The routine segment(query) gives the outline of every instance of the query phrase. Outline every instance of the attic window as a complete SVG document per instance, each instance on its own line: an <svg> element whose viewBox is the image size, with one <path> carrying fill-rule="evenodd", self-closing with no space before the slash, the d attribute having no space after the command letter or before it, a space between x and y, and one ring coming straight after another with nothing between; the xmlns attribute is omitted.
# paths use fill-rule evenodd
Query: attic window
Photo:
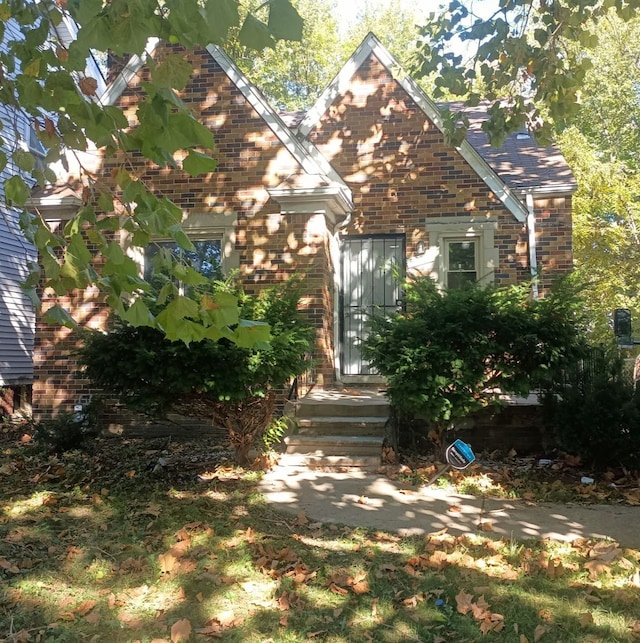
<svg viewBox="0 0 640 643"><path fill-rule="evenodd" d="M516 140L529 140L531 139L531 135L529 133L523 132L521 132L516 134Z"/></svg>

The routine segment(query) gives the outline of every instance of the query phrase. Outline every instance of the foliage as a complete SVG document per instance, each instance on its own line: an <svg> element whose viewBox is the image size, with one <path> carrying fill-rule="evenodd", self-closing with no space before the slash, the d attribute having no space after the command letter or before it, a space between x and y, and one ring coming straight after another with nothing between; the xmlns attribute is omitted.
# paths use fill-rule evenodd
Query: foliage
<svg viewBox="0 0 640 643"><path fill-rule="evenodd" d="M62 413L52 418L34 423L32 429L33 439L37 446L47 451L59 454L74 449L81 449L85 447L88 441L96 437L100 431L94 416L90 411L78 414L70 413Z"/></svg>
<svg viewBox="0 0 640 643"><path fill-rule="evenodd" d="M437 75L435 96L451 93L464 98L469 106L477 105L481 98L491 100L490 120L483 125L492 143L499 145L507 135L525 126L534 131L539 141L551 141L554 126L557 132L578 112L585 77L593 63L588 51L598 44L598 32L593 26L611 10L623 21L633 19L640 7L640 0L556 0L552 2L535 2L531 0L504 0L487 16L474 14L472 3L452 0L440 14L432 13L421 29L421 36L412 71L419 76ZM444 114L445 124L453 141L459 141L464 134L464 127L458 130L459 116L455 114ZM475 91L478 84L483 88L484 96ZM579 43L579 49L569 47L566 43Z"/></svg>
<svg viewBox="0 0 640 643"><path fill-rule="evenodd" d="M308 367L304 357L312 345L314 332L297 309L302 282L298 277L278 286L263 290L256 298L248 298L238 291L236 295L243 303L243 312L252 318L269 324L271 334L268 342L256 343L248 342L241 346L224 338L217 341L207 339L188 345L167 340L159 330L147 327L136 327L118 322L110 333L87 332L84 345L79 352L79 360L92 383L109 395L113 395L134 411L163 416L177 403L204 406L205 412L220 425L226 427L235 446L250 447L256 434L262 431L270 422L273 409L273 391L282 388L289 379L303 372ZM231 283L214 282L212 295L203 294L201 299L230 296Z"/></svg>
<svg viewBox="0 0 640 643"><path fill-rule="evenodd" d="M560 447L572 454L581 456L584 462L599 468L623 466L631 470L638 470L640 466L640 394L628 374L624 374L622 362L617 352L608 352L602 349L594 349L588 357L567 368L562 386L545 396L545 410Z"/></svg>
<svg viewBox="0 0 640 643"><path fill-rule="evenodd" d="M40 252L39 264L33 264L25 287L36 304L41 283L60 297L75 288L98 287L113 310L155 328L173 327L175 339L197 340L195 327L211 328L194 310L194 301L187 297L168 309L164 324L148 313L140 299L135 300L139 315L129 312L130 294L147 289L133 261L124 255L112 232L126 232L133 247L143 248L154 238L170 238L188 252L194 247L181 229L182 211L167 199L153 194L130 170L129 161L134 155L162 167L180 167L193 176L213 171L215 163L205 154L215 146L212 133L194 118L177 94L189 80L192 70L179 55L171 55L159 62L148 59L152 78L140 88L140 101L133 128L123 110L97 99L99 79L91 75L89 61L108 52L121 56L143 56L150 39L159 39L189 47L223 42L231 28L238 28L238 39L251 50L273 47L279 39L300 40L303 22L288 0L269 0L261 20L250 12L241 23L237 0L169 0L158 4L155 0L117 0L105 3L95 0L44 1L8 0L0 5L0 40L0 100L15 125L1 135L0 169L11 162L41 187L60 178L50 169L42 169L31 151L17 114L27 118L45 151L45 164L61 163L65 179L69 173L84 179L83 204L60 231L51 231L41 216L22 211L21 225L27 237ZM111 188L100 183L85 162L86 158L111 157L119 152L124 160L113 176L120 194L117 199ZM5 182L4 193L8 206L25 209L32 184L17 174ZM60 302L46 314L51 322L74 325L72 317ZM198 280L198 273L168 256L177 278Z"/></svg>
<svg viewBox="0 0 640 643"><path fill-rule="evenodd" d="M439 430L451 421L491 404L499 403L500 394L526 395L535 388L553 381L561 367L581 353L585 345L580 313L581 306L575 286L568 282L559 282L545 299L531 300L526 286L481 288L477 285L441 292L429 277L419 277L407 285L407 310L392 317L374 317L371 324L371 333L364 345L364 353L381 375L386 376L388 397L400 416L428 419Z"/></svg>
<svg viewBox="0 0 640 643"><path fill-rule="evenodd" d="M601 342L611 342L610 315L615 308L630 308L636 321L640 315L640 302L637 285L640 281L640 240L638 229L640 218L640 175L638 169L640 102L636 89L640 82L640 68L637 64L637 49L634 45L640 37L640 19L636 18L625 23L611 13L598 22L599 43L590 54L595 63L586 76L580 109L571 120L572 125L559 136L560 147L578 182L578 189L573 198L573 238L576 269L588 286L585 291L585 300L591 312L594 340Z"/></svg>
<svg viewBox="0 0 640 643"><path fill-rule="evenodd" d="M274 417L264 431L259 440L258 445L259 450L265 453L267 453L274 450L276 446L280 443L288 428L287 420L283 417Z"/></svg>
<svg viewBox="0 0 640 643"><path fill-rule="evenodd" d="M630 308L636 321L640 315L640 298L637 286L640 281L640 234L638 228L640 220L640 175L631 171L622 162L603 159L601 155L576 128L572 127L561 136L561 147L578 181L578 189L573 199L573 239L576 272L585 283L585 300L590 312L593 342L610 342L612 337L610 322L611 313L616 308Z"/></svg>

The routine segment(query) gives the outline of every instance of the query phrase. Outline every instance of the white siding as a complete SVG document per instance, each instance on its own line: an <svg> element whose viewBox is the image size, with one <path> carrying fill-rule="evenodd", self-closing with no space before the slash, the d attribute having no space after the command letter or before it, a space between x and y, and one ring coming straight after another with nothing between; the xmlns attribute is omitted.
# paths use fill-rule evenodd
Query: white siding
<svg viewBox="0 0 640 643"><path fill-rule="evenodd" d="M26 262L35 257L35 250L21 235L18 225L18 212L4 206L4 182L18 171L9 162L0 174L0 386L13 383L25 383L31 381L33 376L33 365L32 360L35 326L35 315L31 303L24 295L20 285L27 273ZM7 154L8 146L14 145L14 127L22 128L26 122L25 118L0 104L0 118L4 125L1 135L5 142L3 149ZM7 33L13 30L10 22L5 24Z"/></svg>

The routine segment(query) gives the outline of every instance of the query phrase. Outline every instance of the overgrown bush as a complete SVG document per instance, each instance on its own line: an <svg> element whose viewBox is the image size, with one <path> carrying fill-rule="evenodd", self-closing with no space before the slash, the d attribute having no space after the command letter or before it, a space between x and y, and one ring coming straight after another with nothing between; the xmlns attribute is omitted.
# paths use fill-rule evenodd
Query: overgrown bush
<svg viewBox="0 0 640 643"><path fill-rule="evenodd" d="M98 435L99 429L94 417L89 413L76 414L68 413L62 413L57 416L33 424L32 431L34 443L43 450L59 454L68 451L76 449L84 449L89 441Z"/></svg>
<svg viewBox="0 0 640 643"><path fill-rule="evenodd" d="M527 395L536 388L547 386L557 378L562 368L583 354L586 344L581 315L582 308L575 288L568 283L559 283L545 299L532 300L528 285L509 287L481 287L473 285L460 289L440 291L430 277L422 277L409 282L406 289L407 307L405 312L389 317L374 317L371 321L371 332L363 347L365 356L380 373L386 377L388 394L402 430L403 423L418 418L429 420L431 437L436 444L442 439L442 433L450 423L490 404L499 404L501 394Z"/></svg>
<svg viewBox="0 0 640 643"><path fill-rule="evenodd" d="M560 448L571 454L580 455L584 463L599 469L622 466L634 470L640 469L640 394L629 377L624 374L621 359L615 350L593 349L587 357L566 369L564 380L544 397L545 415Z"/></svg>
<svg viewBox="0 0 640 643"><path fill-rule="evenodd" d="M288 380L302 373L308 366L304 356L312 348L314 331L297 309L303 280L296 278L264 291L252 299L239 292L242 318L265 322L270 325L271 340L251 348L243 348L223 338L217 341L207 339L187 345L166 340L160 332L147 326L135 327L118 321L110 334L89 333L80 352L80 361L88 378L106 393L115 397L132 410L155 416L163 416L178 404L183 408L190 405L205 411L217 425L226 427L240 463L244 463L248 452L255 439L271 422L274 405L274 391L282 388ZM211 285L214 292L229 290L231 284L216 282Z"/></svg>

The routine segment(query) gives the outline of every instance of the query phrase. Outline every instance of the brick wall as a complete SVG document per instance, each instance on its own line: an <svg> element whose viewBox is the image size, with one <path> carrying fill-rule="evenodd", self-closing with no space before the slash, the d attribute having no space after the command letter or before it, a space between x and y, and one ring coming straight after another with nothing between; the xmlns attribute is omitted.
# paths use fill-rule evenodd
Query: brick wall
<svg viewBox="0 0 640 643"><path fill-rule="evenodd" d="M331 162L353 191L356 211L345 234L405 233L407 241L407 258L415 253L418 241L429 241L424 227L427 221L443 217L467 218L472 215L483 221L496 221L495 246L499 252L499 264L495 273L496 284L507 285L530 279L528 239L526 225L516 220L458 152L447 145L442 134L375 57L371 56L356 73L348 92L337 97L327 112L310 132L309 137ZM570 198L558 198L536 201L538 260L545 288L557 274L572 269Z"/></svg>

